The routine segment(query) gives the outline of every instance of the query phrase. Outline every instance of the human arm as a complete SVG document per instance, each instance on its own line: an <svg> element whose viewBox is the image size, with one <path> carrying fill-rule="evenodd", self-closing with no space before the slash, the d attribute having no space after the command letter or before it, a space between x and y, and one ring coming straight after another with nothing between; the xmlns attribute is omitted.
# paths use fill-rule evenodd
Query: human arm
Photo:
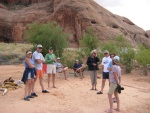
<svg viewBox="0 0 150 113"><path fill-rule="evenodd" d="M55 58L55 56L53 57L48 54L46 54L45 59L46 63L50 64L56 61Z"/></svg>
<svg viewBox="0 0 150 113"><path fill-rule="evenodd" d="M107 70L111 71L112 69L112 61L111 61L108 66Z"/></svg>
<svg viewBox="0 0 150 113"><path fill-rule="evenodd" d="M112 73L113 71L114 78L117 84L119 84L118 73L117 69L114 65L112 68Z"/></svg>
<svg viewBox="0 0 150 113"><path fill-rule="evenodd" d="M29 68L33 68L36 67L32 64L30 62L28 58L25 58L25 62L28 64Z"/></svg>

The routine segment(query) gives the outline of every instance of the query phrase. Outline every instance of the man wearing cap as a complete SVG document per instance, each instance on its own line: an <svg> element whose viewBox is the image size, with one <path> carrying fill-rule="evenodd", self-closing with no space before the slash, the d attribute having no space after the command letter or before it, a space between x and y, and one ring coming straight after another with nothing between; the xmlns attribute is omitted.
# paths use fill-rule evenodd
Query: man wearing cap
<svg viewBox="0 0 150 113"><path fill-rule="evenodd" d="M112 60L109 55L109 53L106 49L104 52L104 56L102 60L102 64L101 62L103 72L102 75L102 82L101 91L97 92L97 94L103 94L103 90L105 86L106 79L109 79L109 70L107 69L109 64Z"/></svg>
<svg viewBox="0 0 150 113"><path fill-rule="evenodd" d="M53 49L51 46L49 49L49 53L46 54L45 59L47 64L47 68L48 80L48 88L50 88L50 78L52 74L53 88L57 88L55 86L55 79L56 71L56 67L55 62L56 64L56 57L54 53L53 55Z"/></svg>
<svg viewBox="0 0 150 113"><path fill-rule="evenodd" d="M83 79L82 71L83 67L82 69L82 64L80 64L78 60L75 60L74 67L73 66L74 71L80 74L80 78Z"/></svg>
<svg viewBox="0 0 150 113"><path fill-rule="evenodd" d="M33 54L32 56L32 60L33 60L35 64L36 74L37 74L35 79L35 83L38 77L39 79L42 90L42 93L50 93L46 90L44 90L43 79L43 74L42 70L43 62L45 62L45 60L42 54L41 53L42 49L42 45L38 44L40 45L37 45L37 49L36 50ZM32 95L36 95L34 92Z"/></svg>
<svg viewBox="0 0 150 113"><path fill-rule="evenodd" d="M65 80L67 80L66 72L68 68L68 67L62 65L60 58L58 56L56 64L56 72L61 73L63 72L65 77Z"/></svg>

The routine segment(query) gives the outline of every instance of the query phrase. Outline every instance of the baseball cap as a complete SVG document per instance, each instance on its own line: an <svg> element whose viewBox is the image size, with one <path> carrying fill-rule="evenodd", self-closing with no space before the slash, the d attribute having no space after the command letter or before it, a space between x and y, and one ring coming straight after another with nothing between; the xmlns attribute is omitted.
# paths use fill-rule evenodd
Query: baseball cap
<svg viewBox="0 0 150 113"><path fill-rule="evenodd" d="M50 47L49 50L53 50L53 47Z"/></svg>
<svg viewBox="0 0 150 113"><path fill-rule="evenodd" d="M119 61L120 59L120 57L119 56L115 56L114 59L114 60Z"/></svg>
<svg viewBox="0 0 150 113"><path fill-rule="evenodd" d="M105 50L104 53L108 53L109 54L108 50Z"/></svg>
<svg viewBox="0 0 150 113"><path fill-rule="evenodd" d="M38 46L37 44L37 48L42 48L42 45L40 43Z"/></svg>
<svg viewBox="0 0 150 113"><path fill-rule="evenodd" d="M58 57L57 60L60 60L60 57Z"/></svg>

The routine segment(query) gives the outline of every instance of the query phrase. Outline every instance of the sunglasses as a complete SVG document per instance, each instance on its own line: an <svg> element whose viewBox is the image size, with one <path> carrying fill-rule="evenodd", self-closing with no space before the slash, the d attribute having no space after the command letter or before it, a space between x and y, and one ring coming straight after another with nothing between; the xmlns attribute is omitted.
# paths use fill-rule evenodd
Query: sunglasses
<svg viewBox="0 0 150 113"><path fill-rule="evenodd" d="M42 47L39 47L39 49L42 49Z"/></svg>
<svg viewBox="0 0 150 113"><path fill-rule="evenodd" d="M103 54L107 54L109 53L105 53Z"/></svg>

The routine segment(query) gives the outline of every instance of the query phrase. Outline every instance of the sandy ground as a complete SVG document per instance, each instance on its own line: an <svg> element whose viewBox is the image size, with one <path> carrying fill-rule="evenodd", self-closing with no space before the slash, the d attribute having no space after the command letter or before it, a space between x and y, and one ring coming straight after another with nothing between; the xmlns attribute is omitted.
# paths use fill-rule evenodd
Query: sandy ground
<svg viewBox="0 0 150 113"><path fill-rule="evenodd" d="M98 95L97 96L96 91L92 91L90 90L91 86L89 77L88 72L85 73L85 77L82 81L79 77L73 77L72 73L70 72L69 71L68 77L68 81L64 80L63 76L59 78L59 76L57 76L56 83L57 89L55 89L51 88L49 94L42 94L41 92L41 88L38 82L36 84L36 92L38 95L38 97L32 99L28 102L23 100L24 90L24 86L23 84L21 88L14 90L9 90L7 94L4 96L0 95L0 113L105 113L105 110L109 109L108 97L107 99L108 86L108 82L107 80L106 86L104 90L104 94L102 95ZM120 96L121 104L121 112L119 113L150 113L150 77L146 76L140 76L132 73L127 75L122 75L122 84L125 89L119 96ZM14 66L0 66L0 81L2 81L11 76L15 79L15 82L21 78L23 73L24 67L23 65L16 65ZM47 87L47 76L45 76L44 85L46 89ZM100 89L101 83L101 79L98 79L98 89ZM114 108L116 108L116 103L114 103ZM118 113L115 110L114 113ZM0 92L1 95L3 93L1 92ZM98 75L101 76L101 74Z"/></svg>

